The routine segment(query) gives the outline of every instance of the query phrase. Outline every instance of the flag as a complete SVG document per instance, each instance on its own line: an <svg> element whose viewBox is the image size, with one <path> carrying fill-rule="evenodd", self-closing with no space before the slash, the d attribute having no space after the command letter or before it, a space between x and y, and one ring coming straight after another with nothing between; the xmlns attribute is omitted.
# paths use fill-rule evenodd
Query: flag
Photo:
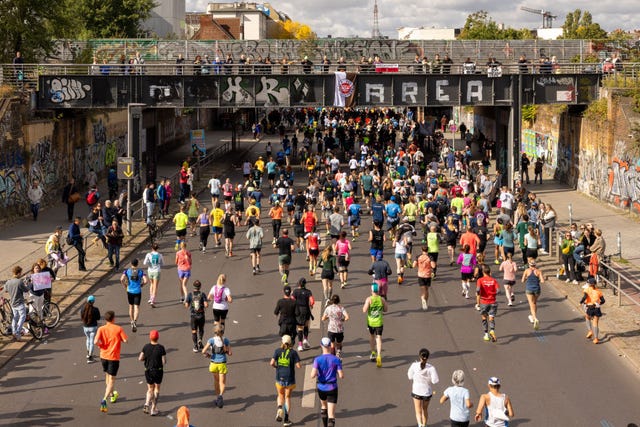
<svg viewBox="0 0 640 427"><path fill-rule="evenodd" d="M334 106L339 107L351 107L354 103L356 73L348 73L341 71L335 71L335 83Z"/></svg>

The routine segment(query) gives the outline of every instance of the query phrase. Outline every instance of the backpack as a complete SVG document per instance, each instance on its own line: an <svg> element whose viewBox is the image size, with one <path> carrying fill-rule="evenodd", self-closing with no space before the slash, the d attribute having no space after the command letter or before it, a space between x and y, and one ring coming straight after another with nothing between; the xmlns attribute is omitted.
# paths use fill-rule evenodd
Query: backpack
<svg viewBox="0 0 640 427"><path fill-rule="evenodd" d="M463 254L462 265L463 266L467 267L471 266L473 255L474 254Z"/></svg>
<svg viewBox="0 0 640 427"><path fill-rule="evenodd" d="M74 241L67 233L66 240L67 245L73 246L74 245Z"/></svg>
<svg viewBox="0 0 640 427"><path fill-rule="evenodd" d="M98 202L99 198L98 192L96 191L91 191L87 194L86 199L86 203L91 206L96 204Z"/></svg>
<svg viewBox="0 0 640 427"><path fill-rule="evenodd" d="M219 304L223 302L225 289L227 289L223 286L224 287L219 287L216 286L215 290L214 288L214 302Z"/></svg>
<svg viewBox="0 0 640 427"><path fill-rule="evenodd" d="M140 279L140 270L137 268L130 268L127 273L127 278L128 276L129 281L138 282Z"/></svg>
<svg viewBox="0 0 640 427"><path fill-rule="evenodd" d="M222 338L217 337L215 338L214 338L213 353L214 354L223 354L225 353L224 346L224 342ZM216 342L219 340L222 345L216 345Z"/></svg>

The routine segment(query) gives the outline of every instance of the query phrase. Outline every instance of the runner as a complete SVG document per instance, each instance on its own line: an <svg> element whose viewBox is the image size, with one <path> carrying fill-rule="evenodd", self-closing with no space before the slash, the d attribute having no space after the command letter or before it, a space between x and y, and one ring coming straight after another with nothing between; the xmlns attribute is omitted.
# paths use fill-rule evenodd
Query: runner
<svg viewBox="0 0 640 427"><path fill-rule="evenodd" d="M585 309L585 316L588 332L586 336L587 339L592 339L594 344L599 344L599 319L602 315L600 306L606 302L601 291L596 288L596 279L590 276L587 280L587 286L584 290L584 294L580 302Z"/></svg>
<svg viewBox="0 0 640 427"><path fill-rule="evenodd" d="M430 353L428 349L422 348L419 352L419 360L411 364L408 370L407 376L412 383L412 395L416 419L418 423L418 427L426 427L428 419L428 407L433 394L432 385L439 383L439 378L436 369L431 364L427 363Z"/></svg>
<svg viewBox="0 0 640 427"><path fill-rule="evenodd" d="M276 201L272 207L269 212L269 216L272 220L272 224L273 236L272 244L276 244L275 243L277 239L280 234L280 230L282 225L283 210L281 206L279 201Z"/></svg>
<svg viewBox="0 0 640 427"><path fill-rule="evenodd" d="M373 263L376 259L378 254L382 255L384 248L384 243L386 240L386 235L382 228L382 222L378 222L374 221L373 225L373 229L369 231L369 236L368 240L370 243L370 252L371 260Z"/></svg>
<svg viewBox="0 0 640 427"><path fill-rule="evenodd" d="M335 427L335 412L338 399L338 378L343 380L344 376L341 360L337 357L331 354L331 340L327 337L321 338L322 355L315 358L313 364L311 378L317 378L317 390L319 398L321 402L321 418L324 427Z"/></svg>
<svg viewBox="0 0 640 427"><path fill-rule="evenodd" d="M213 375L215 393L217 396L214 402L218 408L222 408L224 404L223 396L226 386L226 376L228 371L227 364L227 356L231 356L232 352L228 338L224 337L224 327L217 324L214 328L214 336L208 340L202 351L203 354L210 358L209 372Z"/></svg>
<svg viewBox="0 0 640 427"><path fill-rule="evenodd" d="M470 282L474 277L474 270L478 263L475 255L471 253L469 245L465 244L463 247L463 252L458 255L457 264L460 264L462 294L467 300L469 297Z"/></svg>
<svg viewBox="0 0 640 427"><path fill-rule="evenodd" d="M184 204L181 204L180 207L179 212L174 216L173 221L175 225L176 237L175 250L178 251L181 244L186 242L187 227L189 219L188 218L184 211Z"/></svg>
<svg viewBox="0 0 640 427"><path fill-rule="evenodd" d="M119 369L120 359L121 343L125 343L129 340L121 326L115 324L115 313L112 311L106 311L105 316L106 324L98 328L94 341L94 344L100 348L100 358L103 370L105 373L105 392L100 404L100 411L106 413L108 409L107 406L107 398L109 398L111 403L116 403L119 393L114 388L115 379Z"/></svg>
<svg viewBox="0 0 640 427"><path fill-rule="evenodd" d="M207 296L201 292L201 283L198 279L193 282L194 290L186 295L184 305L190 312L190 322L193 345L193 352L196 353L201 350L203 347L202 339L204 334L205 318L205 308L208 308Z"/></svg>
<svg viewBox="0 0 640 427"><path fill-rule="evenodd" d="M282 343L280 347L276 349L270 361L270 365L276 369L276 377L275 382L277 393L277 403L276 422L283 422L283 427L288 427L293 425L289 418L291 409L291 395L296 386L295 373L295 368L301 369L300 358L298 354L292 347L292 338L288 335L283 335L281 339Z"/></svg>
<svg viewBox="0 0 640 427"><path fill-rule="evenodd" d="M340 207L336 206L333 213L328 217L327 222L329 229L329 233L331 238L335 241L339 239L342 227L344 226L344 219L340 212Z"/></svg>
<svg viewBox="0 0 640 427"><path fill-rule="evenodd" d="M545 278L541 271L536 268L536 262L534 258L528 258L529 266L524 272L521 282L525 284L525 291L529 305L530 311L528 318L530 322L535 330L539 330L539 321L537 317L537 301L541 292L541 284L545 282Z"/></svg>
<svg viewBox="0 0 640 427"><path fill-rule="evenodd" d="M382 199L380 195L376 195L372 202L371 209L372 220L374 224L378 224L381 229L384 222L385 208L384 204L382 203Z"/></svg>
<svg viewBox="0 0 640 427"><path fill-rule="evenodd" d="M214 236L214 240L217 247L221 247L222 243L223 222L225 215L225 211L220 208L220 204L216 203L210 214L210 220L212 227L212 232Z"/></svg>
<svg viewBox="0 0 640 427"><path fill-rule="evenodd" d="M340 305L340 297L337 295L332 295L330 301L331 303L326 307L321 320L324 321L328 321L327 331L331 344L331 352L342 360L342 345L344 338L344 322L349 320L349 316L345 308Z"/></svg>
<svg viewBox="0 0 640 427"><path fill-rule="evenodd" d="M224 330L226 318L229 310L229 305L233 300L231 296L229 288L226 285L226 274L220 274L217 279L216 283L209 292L207 299L213 302L212 306L214 319L214 326L219 325Z"/></svg>
<svg viewBox="0 0 640 427"><path fill-rule="evenodd" d="M389 202L385 207L385 211L387 219L387 224L390 238L394 238L396 234L396 228L399 223L401 210L400 206L396 202L397 199L396 196L391 196Z"/></svg>
<svg viewBox="0 0 640 427"><path fill-rule="evenodd" d="M247 230L246 237L249 241L249 246L251 263L252 267L252 274L255 275L260 271L260 266L261 252L264 235L263 229L260 226L259 220L257 217L252 223L253 225Z"/></svg>
<svg viewBox="0 0 640 427"><path fill-rule="evenodd" d="M210 228L211 225L209 212L207 207L203 207L201 212L197 218L196 222L199 227L199 249L203 252L201 253L206 253L206 248L211 229Z"/></svg>
<svg viewBox="0 0 640 427"><path fill-rule="evenodd" d="M514 413L510 399L506 394L500 392L501 381L496 377L491 377L488 382L489 392L481 395L475 415L475 421L478 422L484 419L485 426L492 427L506 427L510 418L514 417Z"/></svg>
<svg viewBox="0 0 640 427"><path fill-rule="evenodd" d="M383 322L383 313L388 311L387 301L378 294L379 290L377 282L371 285L371 295L366 298L362 311L367 315L367 325L370 335L370 347L371 351L370 360L375 361L377 367L382 367L382 344Z"/></svg>
<svg viewBox="0 0 640 427"><path fill-rule="evenodd" d="M323 289L323 294L325 305L332 296L333 281L335 277L335 273L338 272L337 259L334 255L333 245L328 245L323 251L320 260L321 278Z"/></svg>
<svg viewBox="0 0 640 427"><path fill-rule="evenodd" d="M428 253L431 259L436 265L433 270L434 278L437 272L437 264L439 253L439 246L441 242L441 235L437 231L437 225L431 225L430 230L426 237Z"/></svg>
<svg viewBox="0 0 640 427"><path fill-rule="evenodd" d="M88 365L89 364L94 362L94 358L93 353L95 336L98 328L98 322L101 318L99 309L94 306L95 300L95 296L91 295L87 299L87 301L81 310L81 318L83 326L83 330L86 337L86 348L87 352L86 357Z"/></svg>
<svg viewBox="0 0 640 427"><path fill-rule="evenodd" d="M495 317L497 313L497 305L496 296L500 289L497 281L491 276L491 272L489 266L483 264L482 269L483 276L477 280L476 291L476 308L480 311L484 333L484 341L491 341L496 342L497 338L495 332Z"/></svg>
<svg viewBox="0 0 640 427"><path fill-rule="evenodd" d="M481 241L477 234L473 232L473 228L471 224L467 224L466 232L460 236L460 243L461 247L468 245L470 249L470 253L474 255L478 254L478 248L481 243ZM479 251L480 252L484 251Z"/></svg>
<svg viewBox="0 0 640 427"><path fill-rule="evenodd" d="M461 370L455 370L452 375L452 382L453 386L448 387L444 392L440 400L440 404L444 404L447 400L451 400L450 407L450 417L451 427L469 427L470 413L469 409L473 406L473 404L470 399L469 390L463 387L464 381L464 372Z"/></svg>
<svg viewBox="0 0 640 427"><path fill-rule="evenodd" d="M304 232L309 233L315 230L318 223L318 219L314 209L313 205L308 205L302 219L302 222L304 226Z"/></svg>
<svg viewBox="0 0 640 427"><path fill-rule="evenodd" d="M347 233L346 231L341 231L338 239L335 244L335 249L338 259L337 266L338 264L338 272L341 283L341 288L345 288L347 286L348 276L348 267L350 263L351 242L346 239Z"/></svg>
<svg viewBox="0 0 640 427"><path fill-rule="evenodd" d="M180 298L180 304L184 303L184 298L187 292L187 283L191 275L192 261L192 257L191 253L187 250L186 246L186 242L182 242L180 250L176 253L175 262L177 267L177 271L179 280Z"/></svg>
<svg viewBox="0 0 640 427"><path fill-rule="evenodd" d="M435 272L434 267L435 267L435 263L430 256L428 252L428 246L423 245L421 255L417 258L418 276L418 283L420 287L422 309L425 311L428 310L429 289L431 285L432 279Z"/></svg>
<svg viewBox="0 0 640 427"><path fill-rule="evenodd" d="M383 259L382 253L378 253L375 260L370 267L367 273L373 276L373 280L378 286L378 291L379 295L386 299L388 291L388 278L392 273L391 267L387 261Z"/></svg>
<svg viewBox="0 0 640 427"><path fill-rule="evenodd" d="M394 257L396 261L397 275L397 280L398 284L402 284L404 280L404 274L405 266L407 263L407 255L409 243L408 240L407 233L405 233L400 236L396 236L393 241L393 245L395 249Z"/></svg>
<svg viewBox="0 0 640 427"><path fill-rule="evenodd" d="M289 238L287 229L283 229L281 237L278 238L273 246L278 248L278 253L279 271L281 275L281 282L285 287L288 283L289 271L289 267L291 263L292 257L292 253L295 249L295 242Z"/></svg>
<svg viewBox="0 0 640 427"><path fill-rule="evenodd" d="M192 193L191 196L187 202L187 213L189 222L190 230L190 236L193 237L195 236L197 225L197 220L199 213L200 205L194 193Z"/></svg>
<svg viewBox="0 0 640 427"><path fill-rule="evenodd" d="M163 368L166 364L166 351L164 346L158 343L159 338L159 334L157 330L152 330L149 335L150 343L146 344L139 355L138 360L144 362L145 370L145 377L148 387L145 403L143 407L143 413L155 416L159 414L157 404L160 391L160 387L163 379Z"/></svg>
<svg viewBox="0 0 640 427"><path fill-rule="evenodd" d="M218 202L220 194L221 183L219 179L217 174L214 174L212 178L209 181L207 187L209 188L211 196L211 200L212 206L216 206Z"/></svg>
<svg viewBox="0 0 640 427"><path fill-rule="evenodd" d="M508 306L512 306L515 301L515 294L513 291L513 287L516 282L517 264L513 260L513 252L505 251L506 258L501 264L499 268L500 271L503 271L503 279L506 298L507 298Z"/></svg>
<svg viewBox="0 0 640 427"><path fill-rule="evenodd" d="M223 222L223 227L225 242L225 253L227 257L233 257L233 246L235 235L235 228L238 224L238 220L236 215L235 215L232 210L230 206L225 212Z"/></svg>
<svg viewBox="0 0 640 427"><path fill-rule="evenodd" d="M311 291L306 288L306 279L300 278L298 281L298 287L293 292L292 297L296 302L296 310L295 314L296 318L296 325L298 341L298 351L302 351L311 348L308 340L309 328L309 324L310 320L313 316L312 311L315 301Z"/></svg>
<svg viewBox="0 0 640 427"><path fill-rule="evenodd" d="M362 210L361 205L357 203L357 198L353 197L353 202L348 208L348 222L351 228L351 232L354 242L356 238L359 237L359 229L361 222L361 218Z"/></svg>
<svg viewBox="0 0 640 427"><path fill-rule="evenodd" d="M304 235L304 240L307 240L307 256L309 263L309 275L313 277L316 273L316 271L318 264L319 249L321 242L321 236L314 230Z"/></svg>
<svg viewBox="0 0 640 427"><path fill-rule="evenodd" d="M147 273L150 283L150 294L148 302L152 307L155 307L156 296L161 275L161 268L164 263L163 255L158 252L159 247L157 243L152 243L152 250L146 254L142 265L148 265Z"/></svg>
<svg viewBox="0 0 640 427"><path fill-rule="evenodd" d="M139 308L141 300L142 286L148 284L148 280L143 270L138 268L139 260L134 258L131 263L131 267L124 271L120 279L121 284L125 287L127 294L129 309L129 313L131 324L131 328L134 333L137 331L137 322L139 314Z"/></svg>
<svg viewBox="0 0 640 427"><path fill-rule="evenodd" d="M458 237L459 227L456 223L455 219L453 215L449 215L447 218L446 223L444 227L445 235L445 239L447 244L447 248L450 259L450 266L453 266L455 262L454 260L456 243Z"/></svg>
<svg viewBox="0 0 640 427"><path fill-rule="evenodd" d="M292 337L296 336L296 301L291 296L292 291L290 286L285 286L283 289L283 297L277 302L274 313L278 317L279 333L280 336L288 335Z"/></svg>

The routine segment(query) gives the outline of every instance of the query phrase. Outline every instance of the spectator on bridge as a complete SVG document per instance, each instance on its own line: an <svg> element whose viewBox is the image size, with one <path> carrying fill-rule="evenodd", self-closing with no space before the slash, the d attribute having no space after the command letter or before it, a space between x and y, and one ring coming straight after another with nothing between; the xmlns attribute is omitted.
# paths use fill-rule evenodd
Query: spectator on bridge
<svg viewBox="0 0 640 427"><path fill-rule="evenodd" d="M231 53L227 54L225 61L224 59L224 64L225 64L223 68L225 74L232 74L232 65L234 62L232 55L230 54Z"/></svg>
<svg viewBox="0 0 640 427"><path fill-rule="evenodd" d="M108 63L107 59L103 59L102 65L100 67L100 74L104 76L108 76L109 75L111 71L111 67Z"/></svg>
<svg viewBox="0 0 640 427"><path fill-rule="evenodd" d="M342 55L337 62L337 71L339 71L346 72L347 68L346 65L346 61L344 57Z"/></svg>
<svg viewBox="0 0 640 427"><path fill-rule="evenodd" d="M203 61L201 56L197 54L193 62L193 74L196 75L201 75L202 73L202 65Z"/></svg>
<svg viewBox="0 0 640 427"><path fill-rule="evenodd" d="M312 70L313 64L314 63L310 60L309 60L308 56L305 56L301 62L303 69L304 74L310 74Z"/></svg>
<svg viewBox="0 0 640 427"><path fill-rule="evenodd" d="M445 56L442 62L442 73L445 74L450 74L451 72L451 68L453 64L453 62L449 55L445 53Z"/></svg>
<svg viewBox="0 0 640 427"><path fill-rule="evenodd" d="M20 51L16 51L16 55L13 59L13 63L15 76L17 81L19 81L23 80L23 69L24 59L22 56Z"/></svg>
<svg viewBox="0 0 640 427"><path fill-rule="evenodd" d="M519 58L518 63L518 70L520 74L527 74L530 72L529 67L530 62L527 60L526 55L522 54Z"/></svg>
<svg viewBox="0 0 640 427"><path fill-rule="evenodd" d="M475 74L476 70L476 66L475 62L470 59L470 57L467 57L463 64L463 74Z"/></svg>
<svg viewBox="0 0 640 427"><path fill-rule="evenodd" d="M435 54L434 60L432 61L431 68L431 72L434 74L440 74L443 72L442 59L441 59L439 54Z"/></svg>
<svg viewBox="0 0 640 427"><path fill-rule="evenodd" d="M136 65L135 70L135 74L141 75L145 74L145 70L144 67L145 61L143 57L141 56L140 52L136 52L136 54L134 60L134 65Z"/></svg>
<svg viewBox="0 0 640 427"><path fill-rule="evenodd" d="M183 65L185 61L182 54L181 53L178 56L177 60L176 58L176 65L175 71L176 75L183 75L184 67Z"/></svg>
<svg viewBox="0 0 640 427"><path fill-rule="evenodd" d="M322 72L326 74L327 72L328 74L331 64L331 62L327 55L324 55L322 61Z"/></svg>

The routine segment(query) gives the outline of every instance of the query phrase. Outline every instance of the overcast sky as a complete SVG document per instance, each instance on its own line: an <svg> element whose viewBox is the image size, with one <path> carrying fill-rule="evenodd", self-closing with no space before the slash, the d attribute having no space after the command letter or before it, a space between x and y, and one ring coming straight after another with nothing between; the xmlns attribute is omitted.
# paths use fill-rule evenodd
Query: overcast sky
<svg viewBox="0 0 640 427"><path fill-rule="evenodd" d="M567 13L579 7L592 13L595 21L608 31L618 28L629 29L640 29L639 0L627 0L572 1L564 0L532 0L512 2L505 0L446 0L439 2L420 0L378 0L380 33L391 38L397 38L397 27L432 27L441 28L462 27L468 15L479 10L486 10L495 21L508 27L521 28L537 28L541 26L542 16L520 10L520 6L548 10L558 17L554 22L554 27L561 27ZM320 36L347 37L353 36L370 37L372 28L374 0L270 0L271 5L278 10L287 14L295 21L307 24ZM186 0L187 11L205 11L209 0Z"/></svg>

